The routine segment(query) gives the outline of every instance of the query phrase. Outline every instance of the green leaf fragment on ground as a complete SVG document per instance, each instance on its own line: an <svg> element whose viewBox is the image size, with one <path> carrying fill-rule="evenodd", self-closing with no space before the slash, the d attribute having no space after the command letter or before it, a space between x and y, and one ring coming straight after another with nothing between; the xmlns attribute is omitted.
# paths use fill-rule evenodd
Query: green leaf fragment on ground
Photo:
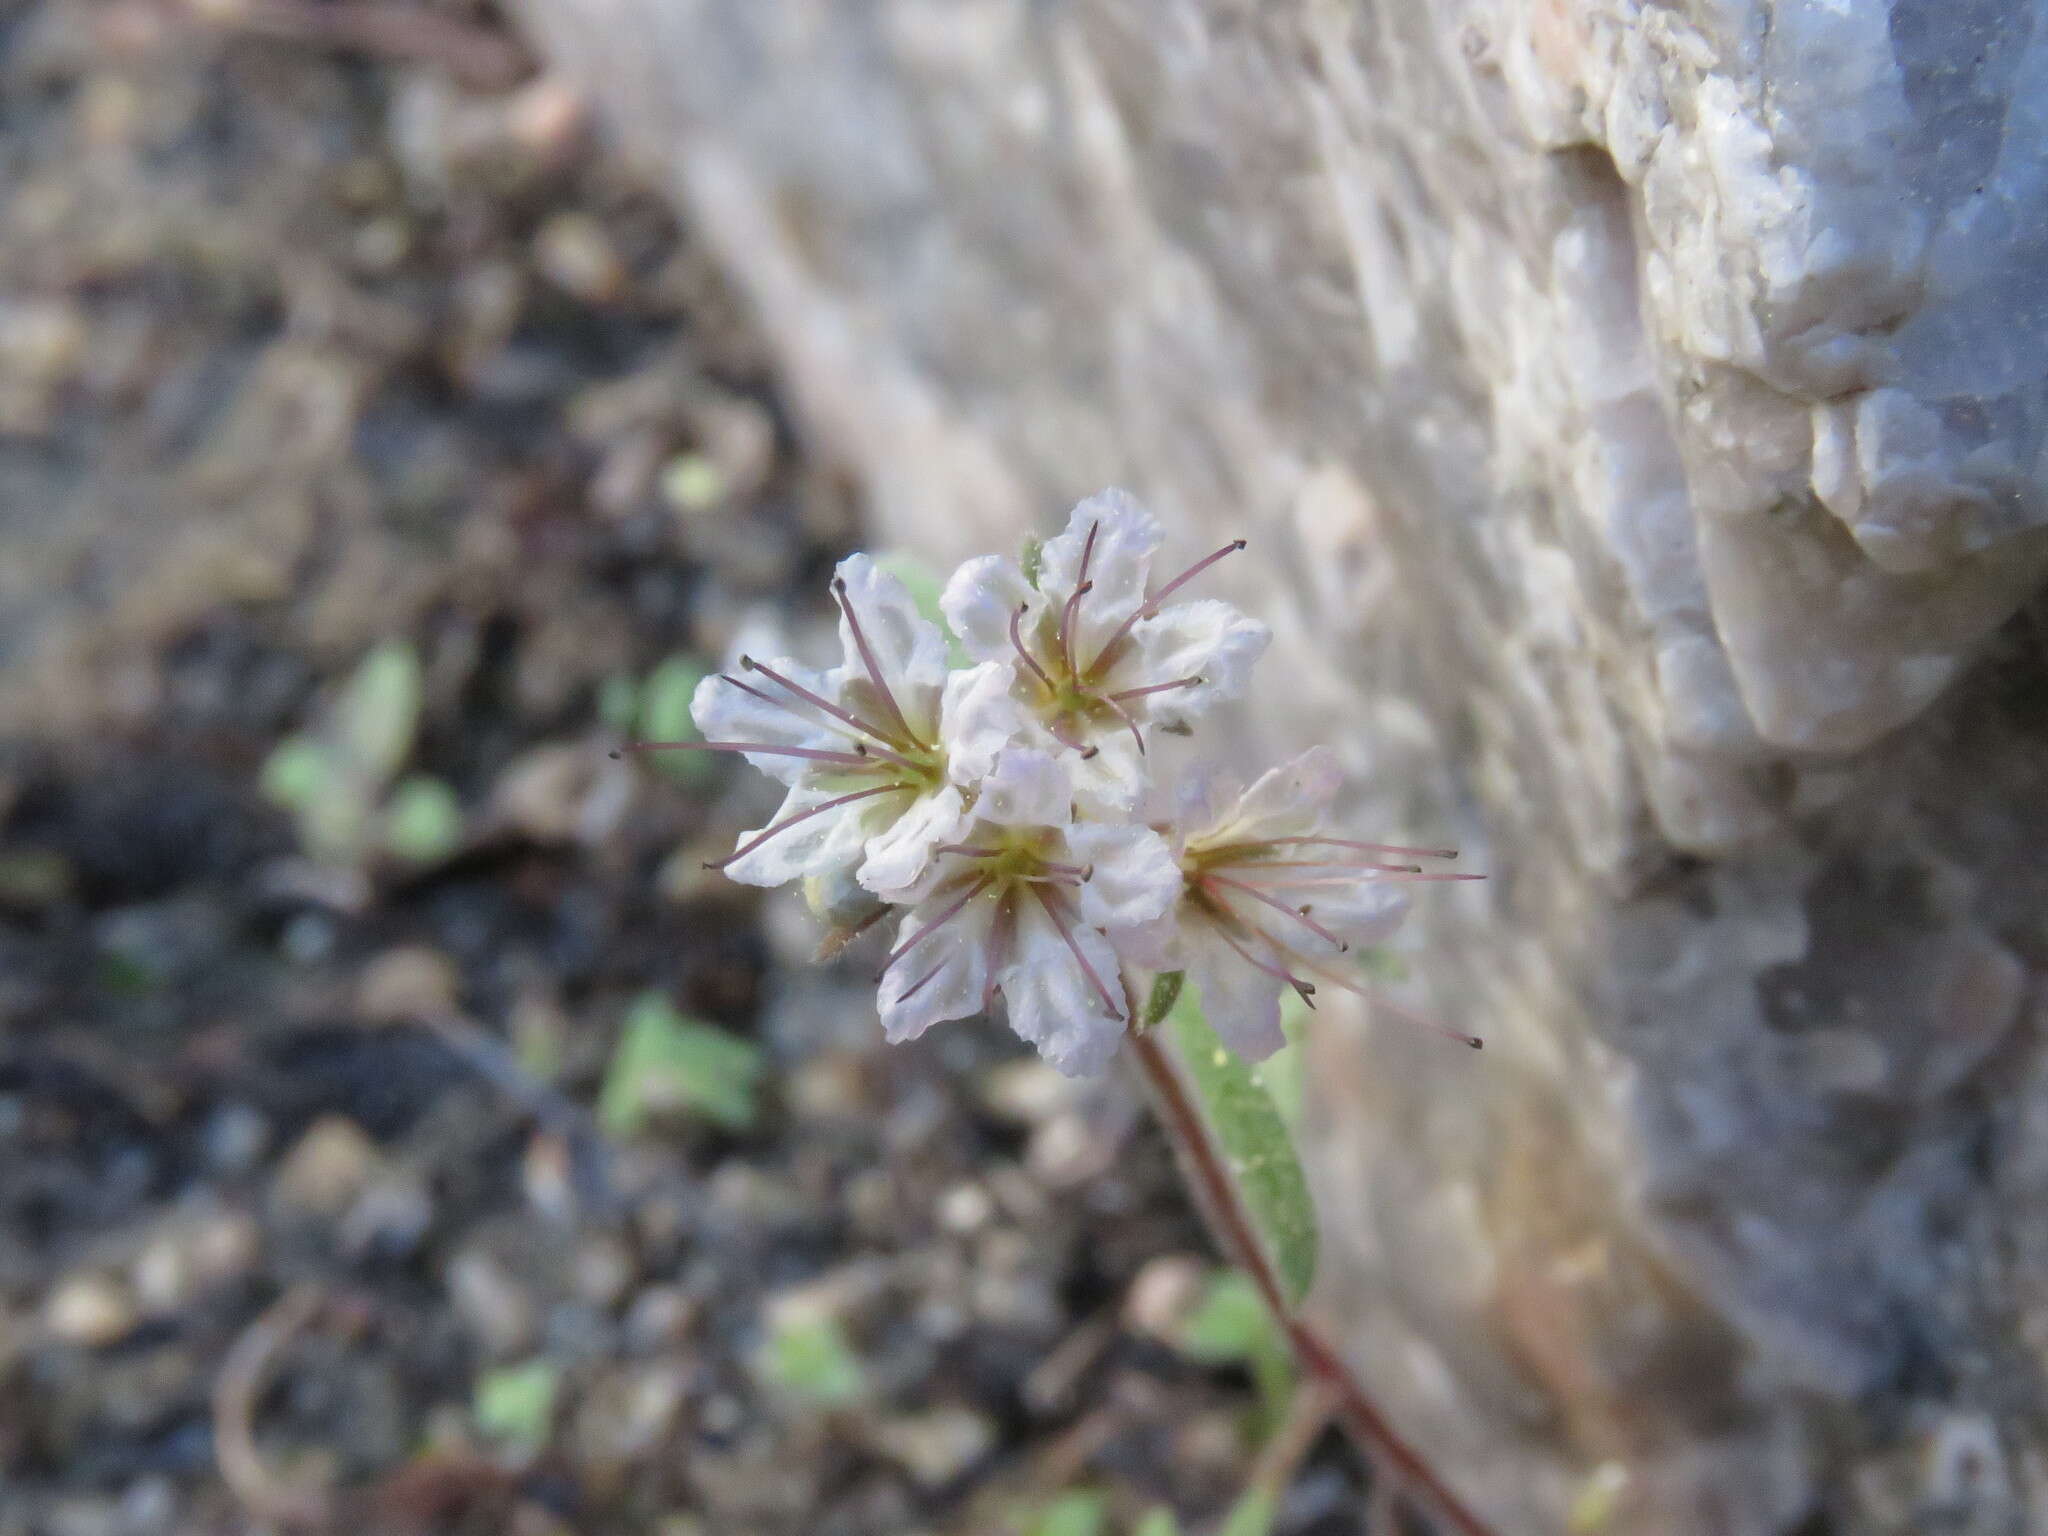
<svg viewBox="0 0 2048 1536"><path fill-rule="evenodd" d="M601 1090L598 1111L602 1126L613 1135L630 1136L642 1128L652 1114L675 1110L696 1113L731 1131L750 1128L756 1116L755 1094L764 1068L761 1050L751 1042L681 1015L662 993L643 994L628 1013Z"/></svg>
<svg viewBox="0 0 2048 1536"><path fill-rule="evenodd" d="M845 1407L861 1399L865 1393L865 1378L860 1364L837 1321L827 1313L802 1311L772 1321L757 1364L760 1376L770 1386L818 1407Z"/></svg>
<svg viewBox="0 0 2048 1536"><path fill-rule="evenodd" d="M496 1439L537 1447L548 1439L559 1382L556 1367L545 1359L538 1359L494 1370L481 1377L476 1384L473 1411L479 1430Z"/></svg>
<svg viewBox="0 0 2048 1536"><path fill-rule="evenodd" d="M1197 987L1185 986L1169 1015L1169 1025L1219 1152L1235 1178L1242 1200L1260 1231L1289 1305L1299 1304L1313 1280L1318 1254L1318 1233L1307 1183L1285 1124L1270 1095L1241 1059L1224 1047L1202 1014Z"/></svg>
<svg viewBox="0 0 2048 1536"><path fill-rule="evenodd" d="M1277 1513L1276 1500L1269 1491L1257 1487L1246 1492L1234 1506L1219 1532L1219 1536L1269 1536Z"/></svg>
<svg viewBox="0 0 2048 1536"><path fill-rule="evenodd" d="M422 705L423 687L421 667L413 647L403 640L391 640L374 647L359 665L340 700L336 720L337 744L365 779L379 786L397 772L410 755Z"/></svg>
<svg viewBox="0 0 2048 1536"><path fill-rule="evenodd" d="M1132 1530L1132 1536L1181 1536L1177 1519L1171 1510L1162 1505L1150 1509Z"/></svg>
<svg viewBox="0 0 2048 1536"><path fill-rule="evenodd" d="M1237 1270L1221 1269L1211 1277L1199 1302L1183 1324L1177 1342L1183 1354L1201 1363L1215 1365L1241 1365L1249 1370L1260 1395L1262 1426L1273 1428L1285 1414L1294 1386L1294 1361L1285 1337L1250 1278Z"/></svg>
<svg viewBox="0 0 2048 1536"><path fill-rule="evenodd" d="M305 735L292 735L279 742L264 763L260 778L261 792L272 802L289 809L301 810L327 791L334 776L334 765L329 749Z"/></svg>
<svg viewBox="0 0 2048 1536"><path fill-rule="evenodd" d="M607 729L621 735L630 733L638 717L640 706L640 687L636 679L626 673L614 673L603 679L599 686L596 699L596 712Z"/></svg>
<svg viewBox="0 0 2048 1536"><path fill-rule="evenodd" d="M689 657L679 655L670 657L655 668L640 690L636 739L651 742L695 742L703 739L691 716L691 704L697 688L706 674L705 669ZM649 753L658 771L678 781L695 784L707 783L719 772L714 753L686 752Z"/></svg>
<svg viewBox="0 0 2048 1536"><path fill-rule="evenodd" d="M662 469L660 481L662 495L677 510L692 512L707 510L724 500L729 489L726 475L714 461L702 453L688 452L674 457Z"/></svg>
<svg viewBox="0 0 2048 1536"><path fill-rule="evenodd" d="M402 781L395 789L385 811L385 846L397 857L418 864L430 864L445 858L461 843L464 821L460 803L452 788L443 781L428 775L413 775Z"/></svg>
<svg viewBox="0 0 2048 1536"><path fill-rule="evenodd" d="M1095 1491L1082 1489L1060 1494L1039 1509L1034 1521L1027 1526L1030 1536L1103 1536L1108 1524L1109 1506L1105 1496Z"/></svg>

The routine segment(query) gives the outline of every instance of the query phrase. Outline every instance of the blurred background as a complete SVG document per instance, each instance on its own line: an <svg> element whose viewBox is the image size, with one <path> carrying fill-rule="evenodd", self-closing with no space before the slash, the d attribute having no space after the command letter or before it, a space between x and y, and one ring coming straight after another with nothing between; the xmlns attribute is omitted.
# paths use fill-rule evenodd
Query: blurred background
<svg viewBox="0 0 2048 1536"><path fill-rule="evenodd" d="M757 338L690 230L593 135L586 110L484 5L339 0L0 0L0 1536L280 1530L745 1533L995 1532L1075 1536L1218 1526L1267 1453L1288 1457L1277 1532L1327 1536L1369 1528L1360 1468L1332 1434L1273 1452L1288 1370L1248 1293L1219 1271L1127 1081L1066 1084L981 1022L883 1048L864 953L814 965L817 927L800 902L732 886L701 868L772 803L759 777L721 761L612 761L619 740L679 732L694 682L738 641L807 654L824 633L824 573L862 534L852 488L793 439Z"/></svg>

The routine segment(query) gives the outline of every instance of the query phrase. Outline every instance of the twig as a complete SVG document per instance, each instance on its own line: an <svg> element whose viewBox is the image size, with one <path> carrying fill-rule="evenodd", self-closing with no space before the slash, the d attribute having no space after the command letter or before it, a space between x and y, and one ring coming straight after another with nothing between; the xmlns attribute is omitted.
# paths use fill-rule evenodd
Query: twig
<svg viewBox="0 0 2048 1536"><path fill-rule="evenodd" d="M211 1404L217 1461L223 1480L257 1519L296 1528L324 1526L331 1514L331 1494L324 1488L283 1482L270 1471L255 1443L254 1417L276 1356L312 1319L324 1300L317 1287L301 1286L289 1290L237 1338L227 1353L213 1387Z"/></svg>
<svg viewBox="0 0 2048 1536"><path fill-rule="evenodd" d="M1292 1311L1230 1175L1216 1153L1204 1123L1178 1071L1154 1032L1134 1032L1129 1039L1163 1126L1210 1225L1227 1256L1250 1277L1284 1332L1306 1374L1327 1385L1335 1397L1335 1415L1373 1465L1376 1474L1394 1481L1460 1536L1494 1536L1421 1456L1397 1434L1332 1347Z"/></svg>
<svg viewBox="0 0 2048 1536"><path fill-rule="evenodd" d="M392 0L348 0L344 3L313 3L309 0L184 0L187 11L197 19L224 28L335 49L427 63L440 67L467 87L486 93L507 90L531 72L531 58L517 41L493 29Z"/></svg>

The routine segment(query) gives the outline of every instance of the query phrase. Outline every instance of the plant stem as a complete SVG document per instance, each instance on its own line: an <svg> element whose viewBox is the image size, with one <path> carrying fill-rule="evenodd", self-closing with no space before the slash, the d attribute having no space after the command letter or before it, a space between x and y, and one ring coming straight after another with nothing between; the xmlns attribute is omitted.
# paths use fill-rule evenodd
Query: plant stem
<svg viewBox="0 0 2048 1536"><path fill-rule="evenodd" d="M1229 1172L1216 1154L1205 1124L1178 1071L1154 1031L1135 1031L1128 1037L1161 1122L1211 1228L1226 1256L1249 1276L1283 1330L1304 1371L1327 1386L1335 1397L1335 1414L1379 1476L1390 1479L1459 1536L1493 1536L1420 1455L1397 1434L1332 1347L1306 1323L1293 1314Z"/></svg>

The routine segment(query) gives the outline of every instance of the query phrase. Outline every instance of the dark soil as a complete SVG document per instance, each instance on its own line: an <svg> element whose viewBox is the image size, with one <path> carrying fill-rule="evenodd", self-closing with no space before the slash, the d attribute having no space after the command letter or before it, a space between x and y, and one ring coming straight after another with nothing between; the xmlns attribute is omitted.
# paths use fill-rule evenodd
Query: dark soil
<svg viewBox="0 0 2048 1536"><path fill-rule="evenodd" d="M1256 1452L1246 1374L1192 1363L1171 1342L1209 1251L1127 1081L1065 1086L982 1020L891 1050L878 1040L863 952L813 966L816 925L799 900L727 886L699 867L770 803L744 768L686 772L608 758L650 673L722 657L741 631L815 640L830 563L858 537L852 490L794 442L755 334L667 207L594 143L577 104L482 11L450 3L425 28L337 25L347 0L281 0L237 13L301 35L261 36L170 0L0 0L0 1421L0 1536L274 1530L743 1533L1000 1532L1068 1489L1102 1490L1119 1533L1157 1501L1207 1530L1230 1504ZM423 855L381 843L378 800L323 842L264 793L265 764L291 734L332 732L347 681L372 647L399 640L420 664L419 726L400 767L453 789L460 833ZM628 1007L651 991L766 1052L760 1112L739 1130L672 1113L608 1140L590 1115ZM1325 1436L1277 1529L1326 1536L1363 1529L1351 1459ZM831 1330L858 1371L843 1398L764 1371L764 1340L794 1319ZM521 1371L554 1384L525 1445L476 1416Z"/></svg>

